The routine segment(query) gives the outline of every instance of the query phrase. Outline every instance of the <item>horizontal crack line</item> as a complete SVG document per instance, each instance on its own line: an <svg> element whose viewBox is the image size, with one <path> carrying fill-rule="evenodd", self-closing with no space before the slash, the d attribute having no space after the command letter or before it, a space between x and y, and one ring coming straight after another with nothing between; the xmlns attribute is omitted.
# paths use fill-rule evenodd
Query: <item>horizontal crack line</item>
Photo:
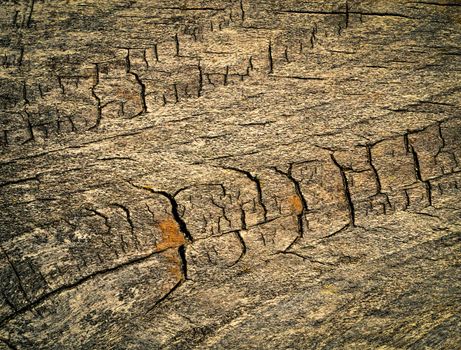
<svg viewBox="0 0 461 350"><path fill-rule="evenodd" d="M98 276L102 276L121 270L126 267L137 264L141 263L149 259L153 256L165 252L172 247L161 250L155 250L152 252L125 262L110 268L105 269L97 271L78 280L70 284L64 285L56 289L41 296L32 302L22 307L17 309L14 313L6 317L0 321L0 326L2 326L8 322L16 317L25 313L32 310L43 303L47 300L62 293L63 292L71 290L77 287Z"/></svg>

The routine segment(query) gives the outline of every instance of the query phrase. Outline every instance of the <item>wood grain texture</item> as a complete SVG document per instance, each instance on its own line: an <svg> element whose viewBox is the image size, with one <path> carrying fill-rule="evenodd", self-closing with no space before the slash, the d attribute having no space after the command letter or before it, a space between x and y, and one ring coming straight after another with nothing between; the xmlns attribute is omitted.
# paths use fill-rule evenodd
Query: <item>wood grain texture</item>
<svg viewBox="0 0 461 350"><path fill-rule="evenodd" d="M398 0L302 1L244 0L172 1L0 0L0 349L458 349L461 343L461 240L461 110L461 4L458 0L416 1Z"/></svg>

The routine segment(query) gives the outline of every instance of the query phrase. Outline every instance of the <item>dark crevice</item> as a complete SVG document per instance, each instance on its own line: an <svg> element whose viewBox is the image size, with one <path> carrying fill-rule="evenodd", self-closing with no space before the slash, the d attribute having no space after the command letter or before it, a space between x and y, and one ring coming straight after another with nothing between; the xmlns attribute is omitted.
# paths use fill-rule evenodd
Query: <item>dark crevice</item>
<svg viewBox="0 0 461 350"><path fill-rule="evenodd" d="M351 226L350 223L348 223L343 226L343 227L336 231L321 238L324 239L325 239L333 237L348 229Z"/></svg>
<svg viewBox="0 0 461 350"><path fill-rule="evenodd" d="M10 315L4 318L0 322L0 327L14 318L34 309L39 306L44 302L53 297L65 291L71 290L98 276L103 276L108 274L114 272L121 270L126 267L144 262L153 256L161 253L171 248L166 248L168 249L154 251L146 255L141 256L115 266L97 271L86 276L72 283L64 285L60 287L41 296L27 305L16 309L18 310Z"/></svg>
<svg viewBox="0 0 461 350"><path fill-rule="evenodd" d="M99 82L99 68L98 64L95 64L94 81L93 85L91 89L91 93L93 97L96 101L96 104L97 112L95 124L91 127L88 129L91 130L98 128L101 122L102 116L102 111L101 100L99 96L98 97L95 90Z"/></svg>
<svg viewBox="0 0 461 350"><path fill-rule="evenodd" d="M226 69L224 74L223 85L226 86L228 85L229 70L229 66L227 65L226 64Z"/></svg>
<svg viewBox="0 0 461 350"><path fill-rule="evenodd" d="M29 304L30 302L30 301L24 287L18 271L12 260L11 260L9 256L2 246L0 246L0 249L11 267L16 278L17 279L19 288L25 299Z"/></svg>
<svg viewBox="0 0 461 350"><path fill-rule="evenodd" d="M345 27L348 28L349 24L349 12L350 14L349 9L350 11L349 7L349 4L346 0L345 17Z"/></svg>
<svg viewBox="0 0 461 350"><path fill-rule="evenodd" d="M273 169L278 173L284 176L290 180L294 186L295 192L300 201L302 205L302 209L300 213L297 213L297 217L298 237L292 243L289 247L291 247L298 239L303 237L305 232L304 221L305 214L309 213L308 212L308 205L306 200L303 194L301 189L300 182L292 176L292 172L293 162L289 166L289 167L287 172L282 171L275 167Z"/></svg>
<svg viewBox="0 0 461 350"><path fill-rule="evenodd" d="M169 10L188 11L222 11L226 10L226 8L222 8L204 7L159 7L156 9L165 10Z"/></svg>
<svg viewBox="0 0 461 350"><path fill-rule="evenodd" d="M131 74L135 79L137 83L140 87L140 92L141 106L142 110L137 114L132 117L136 117L141 115L147 113L146 92L146 87L144 83L142 81L139 75L131 70L130 49L126 47L127 53L127 54L125 58L125 66L126 72L127 74Z"/></svg>
<svg viewBox="0 0 461 350"><path fill-rule="evenodd" d="M242 206L240 208L240 218L241 226L242 230L247 230L246 215L245 211Z"/></svg>
<svg viewBox="0 0 461 350"><path fill-rule="evenodd" d="M235 231L234 230L234 234L237 239L238 239L239 243L241 246L241 253L238 259L233 263L228 267L230 267L234 266L240 262L242 258L246 255L247 249L246 244L239 230Z"/></svg>
<svg viewBox="0 0 461 350"><path fill-rule="evenodd" d="M178 58L180 55L180 46L178 34L175 34L175 38L174 36L175 42L175 48L176 52L175 54Z"/></svg>
<svg viewBox="0 0 461 350"><path fill-rule="evenodd" d="M104 223L107 228L107 234L111 234L112 227L111 226L109 222L109 217L106 215L94 209L88 208L85 209L90 212L91 212L97 216L103 219L104 221Z"/></svg>
<svg viewBox="0 0 461 350"><path fill-rule="evenodd" d="M418 155L413 146L411 144L409 147L413 160L414 169L416 180L423 182L421 174L419 160Z"/></svg>
<svg viewBox="0 0 461 350"><path fill-rule="evenodd" d="M330 154L332 160L335 165L339 170L342 180L345 198L348 205L348 209L350 218L350 226L355 227L355 209L352 200L349 188L349 184L345 171L344 167L341 166L337 161L333 154Z"/></svg>
<svg viewBox="0 0 461 350"><path fill-rule="evenodd" d="M149 63L147 57L147 49L144 49L143 52L143 60L146 66L146 68L149 68Z"/></svg>
<svg viewBox="0 0 461 350"><path fill-rule="evenodd" d="M432 206L432 186L428 180L426 180L426 181L422 179L421 169L418 155L414 147L410 144L409 145L409 149L413 159L413 161L415 176L416 180L424 184L428 203L428 206Z"/></svg>
<svg viewBox="0 0 461 350"><path fill-rule="evenodd" d="M139 248L139 241L136 235L134 222L132 220L131 213L128 207L118 203L113 203L112 205L121 209L125 214L128 225L129 223L131 235L134 241L135 245Z"/></svg>
<svg viewBox="0 0 461 350"><path fill-rule="evenodd" d="M438 131L437 129L438 135L439 140L440 138L441 144L435 156L435 158L445 149L446 145L446 144L445 140L443 136L441 123L438 123Z"/></svg>
<svg viewBox="0 0 461 350"><path fill-rule="evenodd" d="M296 252L290 251L284 250L286 251L279 251L275 253L276 255L280 254L287 255L292 255L300 258L304 261L306 261L306 260L312 263L315 263L326 266L334 266L334 264L323 262L300 254Z"/></svg>
<svg viewBox="0 0 461 350"><path fill-rule="evenodd" d="M154 57L157 63L158 62L159 62L158 48L158 44L153 44L153 47Z"/></svg>
<svg viewBox="0 0 461 350"><path fill-rule="evenodd" d="M179 95L177 85L176 83L173 83L173 88L175 99L175 103L178 103L179 101Z"/></svg>
<svg viewBox="0 0 461 350"><path fill-rule="evenodd" d="M199 60L198 64L199 78L198 97L201 97L203 93L203 68L202 68L200 60Z"/></svg>
<svg viewBox="0 0 461 350"><path fill-rule="evenodd" d="M22 179L14 180L7 181L0 183L0 188L5 187L11 185L19 184L33 181L40 182L38 175L33 177L26 178Z"/></svg>
<svg viewBox="0 0 461 350"><path fill-rule="evenodd" d="M114 206L119 208L123 210L125 213L128 224L129 224L131 233L134 234L135 229L134 224L131 218L131 214L129 210L126 206L117 203L113 203Z"/></svg>
<svg viewBox="0 0 461 350"><path fill-rule="evenodd" d="M27 125L26 129L27 129L29 134L29 138L22 143L25 144L26 144L35 140L35 136L33 126L30 120L30 115L25 109L24 112L23 110L24 114L26 114L27 119L26 120Z"/></svg>
<svg viewBox="0 0 461 350"><path fill-rule="evenodd" d="M294 76L287 76L271 75L275 78L289 79L302 80L319 80L317 81L325 80L325 78L317 77L312 77Z"/></svg>
<svg viewBox="0 0 461 350"><path fill-rule="evenodd" d="M429 206L432 206L432 186L430 182L429 181L425 181L424 184L425 184L426 194Z"/></svg>
<svg viewBox="0 0 461 350"><path fill-rule="evenodd" d="M373 162L372 154L370 145L366 145L368 162L372 171L373 172L376 186L377 189L376 194L380 194L382 191L382 187L380 178L377 170Z"/></svg>
<svg viewBox="0 0 461 350"><path fill-rule="evenodd" d="M32 16L34 8L35 2L35 0L30 0L29 10L28 13L26 23L26 27L29 28L31 27L32 21Z"/></svg>
<svg viewBox="0 0 461 350"><path fill-rule="evenodd" d="M273 72L273 67L274 69L273 62L272 49L272 45L271 41L269 41L268 50L269 69L269 72L267 73L272 74Z"/></svg>
<svg viewBox="0 0 461 350"><path fill-rule="evenodd" d="M362 16L367 16L390 17L395 17L399 18L416 19L413 17L397 13L383 12L368 12L352 11L348 11L347 14L356 14ZM346 15L346 11L321 11L301 10L282 10L277 13L299 14L303 14L332 15Z"/></svg>
<svg viewBox="0 0 461 350"><path fill-rule="evenodd" d="M317 28L315 25L312 29L310 40L312 50L314 48L316 40L317 40L316 36L317 32Z"/></svg>
<svg viewBox="0 0 461 350"><path fill-rule="evenodd" d="M184 234L185 238L191 242L194 240L185 222L179 213L178 207L179 208L178 204L173 195L165 191L159 191L146 187L136 185L130 181L129 184L136 188L145 190L155 194L163 195L170 203L173 217L177 223L179 227L181 232Z"/></svg>
<svg viewBox="0 0 461 350"><path fill-rule="evenodd" d="M183 284L184 281L181 279L163 296L154 303L151 307L146 310L146 314L150 312L154 309L160 304L164 301L167 300L170 295Z"/></svg>
<svg viewBox="0 0 461 350"><path fill-rule="evenodd" d="M181 245L178 249L178 253L181 261L181 269L184 280L188 280L188 275L187 262L185 245Z"/></svg>
<svg viewBox="0 0 461 350"><path fill-rule="evenodd" d="M141 100L142 110L138 115L149 112L148 111L147 109L146 96L146 87L144 83L142 81L137 73L131 71L128 73L132 74L140 87L140 96Z"/></svg>

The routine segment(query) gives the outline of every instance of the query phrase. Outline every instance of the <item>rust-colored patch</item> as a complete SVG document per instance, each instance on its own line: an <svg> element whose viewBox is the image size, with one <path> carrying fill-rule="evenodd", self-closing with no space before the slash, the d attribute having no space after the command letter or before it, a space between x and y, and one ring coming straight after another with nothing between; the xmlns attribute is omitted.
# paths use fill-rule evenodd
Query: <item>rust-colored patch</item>
<svg viewBox="0 0 461 350"><path fill-rule="evenodd" d="M294 195L288 198L288 200L289 204L293 211L296 215L300 215L301 214L303 210L303 206L301 198L297 195Z"/></svg>
<svg viewBox="0 0 461 350"><path fill-rule="evenodd" d="M166 258L168 262L168 273L175 276L178 280L182 279L183 277L181 269L181 261L180 259L177 251L169 250L163 253Z"/></svg>
<svg viewBox="0 0 461 350"><path fill-rule="evenodd" d="M157 250L163 250L169 248L175 248L179 247L185 243L185 239L183 235L180 231L179 227L176 221L172 218L168 218L161 221L159 225L162 235L161 242L157 246Z"/></svg>
<svg viewBox="0 0 461 350"><path fill-rule="evenodd" d="M179 227L177 223L174 219L170 217L159 222L159 227L161 231L161 241L157 245L157 250L164 250L169 248L177 248L185 244L185 240L184 236L181 232ZM183 278L181 268L181 260L179 256L177 249L173 250L168 250L163 253L169 263L168 266L168 272L173 275L177 277L178 280Z"/></svg>

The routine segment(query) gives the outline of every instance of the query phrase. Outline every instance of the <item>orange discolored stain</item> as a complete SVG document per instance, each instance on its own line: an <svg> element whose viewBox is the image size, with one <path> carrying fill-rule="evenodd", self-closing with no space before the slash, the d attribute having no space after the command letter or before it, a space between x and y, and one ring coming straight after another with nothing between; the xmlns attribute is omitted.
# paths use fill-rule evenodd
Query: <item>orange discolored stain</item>
<svg viewBox="0 0 461 350"><path fill-rule="evenodd" d="M288 201L290 206L296 215L300 215L302 213L303 209L303 205L301 200L299 196L298 195L294 195L290 197L289 196Z"/></svg>
<svg viewBox="0 0 461 350"><path fill-rule="evenodd" d="M170 250L164 252L164 256L165 256L168 262L168 270L167 270L169 274L173 275L179 280L183 278L183 276L181 268L181 261L177 252Z"/></svg>
<svg viewBox="0 0 461 350"><path fill-rule="evenodd" d="M168 218L163 220L159 223L159 227L161 231L161 242L157 246L157 250L163 250L169 248L175 248L179 247L185 243L185 239L183 235L180 231L179 227L176 221L172 218Z"/></svg>

